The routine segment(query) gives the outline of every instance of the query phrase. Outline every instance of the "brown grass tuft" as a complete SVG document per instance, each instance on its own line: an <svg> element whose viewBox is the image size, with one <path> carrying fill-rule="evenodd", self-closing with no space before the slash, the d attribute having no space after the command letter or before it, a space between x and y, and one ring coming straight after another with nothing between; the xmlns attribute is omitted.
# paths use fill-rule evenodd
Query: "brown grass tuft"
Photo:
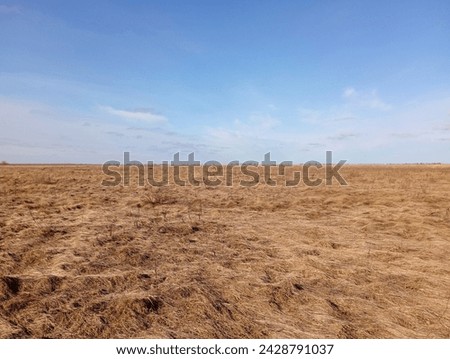
<svg viewBox="0 0 450 359"><path fill-rule="evenodd" d="M139 187L133 173L129 187L100 187L103 176L99 166L1 166L0 178L0 338L450 338L450 271L448 263L450 252L450 166L406 166L346 166L343 173L350 186L286 187L257 186L253 188L189 186Z"/></svg>

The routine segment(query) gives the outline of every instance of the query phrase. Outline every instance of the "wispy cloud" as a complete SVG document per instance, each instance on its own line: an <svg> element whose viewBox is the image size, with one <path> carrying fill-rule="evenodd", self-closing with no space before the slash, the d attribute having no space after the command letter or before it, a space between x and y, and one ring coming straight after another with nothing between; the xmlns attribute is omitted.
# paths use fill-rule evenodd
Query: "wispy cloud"
<svg viewBox="0 0 450 359"><path fill-rule="evenodd" d="M272 129L280 125L281 121L269 115L254 114L250 116L249 120L245 122L240 120L241 119L236 119L234 122L235 127L240 130L245 130L243 131L251 130L254 132L259 132Z"/></svg>
<svg viewBox="0 0 450 359"><path fill-rule="evenodd" d="M351 122L357 120L357 116L352 113L351 109L341 106L337 108L323 109L320 110L307 108L303 108L298 109L299 116L301 122L314 125L327 124L331 124L337 122Z"/></svg>
<svg viewBox="0 0 450 359"><path fill-rule="evenodd" d="M384 153L386 148L394 148L406 158L413 160L415 155L425 159L434 151L434 156L442 160L444 154L438 151L447 141L450 130L450 123L448 119L448 111L450 100L448 94L435 94L434 99L424 98L391 107L380 99L376 92L362 93L350 86L341 93L340 101L335 103L331 106L318 109L304 108L299 109L301 133L298 128L290 130L289 136L302 133L307 134L313 143L317 142L327 147L345 154L350 159L358 161L371 161L370 156L379 161L378 153ZM420 148L427 148L427 152L412 151ZM310 149L315 148L309 144Z"/></svg>
<svg viewBox="0 0 450 359"><path fill-rule="evenodd" d="M105 112L109 114L129 120L133 120L142 121L150 123L156 123L167 122L167 118L161 115L156 113L152 110L147 108L139 108L127 110L120 109L116 109L112 107L108 106L101 106L100 109Z"/></svg>
<svg viewBox="0 0 450 359"><path fill-rule="evenodd" d="M342 96L345 100L353 105L360 107L368 108L376 110L386 111L391 109L393 107L387 103L380 98L376 90L373 90L369 92L361 92L352 87L348 87L343 90Z"/></svg>
<svg viewBox="0 0 450 359"><path fill-rule="evenodd" d="M391 136L395 138L402 139L410 139L419 137L421 135L418 133L412 133L404 132L400 132L398 133L391 133Z"/></svg>
<svg viewBox="0 0 450 359"><path fill-rule="evenodd" d="M147 160L170 160L173 152L173 145L168 145L168 141L183 143L199 144L199 138L193 139L181 134L161 129L150 124L150 128L146 128L147 123L140 122L140 126L130 130L130 123L124 122L114 123L94 114L79 113L37 102L24 101L0 96L0 119L2 130L0 136L0 160L6 160L10 162L17 162L98 163L111 159L121 160L124 151L131 151L134 159ZM185 145L190 151L192 146ZM29 131L23 132L26 127ZM184 147L176 150L184 150Z"/></svg>
<svg viewBox="0 0 450 359"><path fill-rule="evenodd" d="M281 125L281 121L269 115L252 114L247 120L235 119L229 126L223 127L210 127L206 129L208 137L215 138L217 142L225 145L230 148L245 147L249 145L251 149L257 143L262 143L273 138L276 128Z"/></svg>
<svg viewBox="0 0 450 359"><path fill-rule="evenodd" d="M109 135L115 136L118 137L124 137L124 134L119 132L113 131L106 131L105 133Z"/></svg>
<svg viewBox="0 0 450 359"><path fill-rule="evenodd" d="M349 88L345 88L343 92L343 97L346 98L351 98L355 96L357 95L355 94L357 94L355 89L351 87L347 87Z"/></svg>
<svg viewBox="0 0 450 359"><path fill-rule="evenodd" d="M357 133L353 133L345 132L343 133L339 133L335 135L329 136L328 139L332 140L336 140L340 141L345 140L359 136L358 135Z"/></svg>

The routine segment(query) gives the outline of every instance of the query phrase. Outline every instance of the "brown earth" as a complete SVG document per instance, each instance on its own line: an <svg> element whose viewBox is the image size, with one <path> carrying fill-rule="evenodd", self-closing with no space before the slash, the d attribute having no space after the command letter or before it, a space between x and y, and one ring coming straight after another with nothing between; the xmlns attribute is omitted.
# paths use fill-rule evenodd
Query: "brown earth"
<svg viewBox="0 0 450 359"><path fill-rule="evenodd" d="M450 165L344 166L343 174L348 186L288 187L260 185L250 188L237 186L200 187L171 185L163 188L131 186L103 187L100 182L107 178L98 166L2 166L0 171L0 338L450 338Z"/></svg>

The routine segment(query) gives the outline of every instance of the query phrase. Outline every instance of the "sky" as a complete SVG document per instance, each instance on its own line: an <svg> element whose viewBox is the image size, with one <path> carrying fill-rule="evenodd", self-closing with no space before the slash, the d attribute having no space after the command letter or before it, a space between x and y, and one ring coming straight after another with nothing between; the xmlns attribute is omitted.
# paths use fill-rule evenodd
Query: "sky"
<svg viewBox="0 0 450 359"><path fill-rule="evenodd" d="M333 151L333 161L346 160L350 163L450 163L450 0L402 1L285 1L196 1L42 1L0 0L0 159L12 163L102 163L109 160L123 161L123 152L130 152L131 160L154 161L172 160L176 152L183 160L192 152L199 161L262 161L269 151L272 160L298 163L314 160L324 163L326 151Z"/></svg>

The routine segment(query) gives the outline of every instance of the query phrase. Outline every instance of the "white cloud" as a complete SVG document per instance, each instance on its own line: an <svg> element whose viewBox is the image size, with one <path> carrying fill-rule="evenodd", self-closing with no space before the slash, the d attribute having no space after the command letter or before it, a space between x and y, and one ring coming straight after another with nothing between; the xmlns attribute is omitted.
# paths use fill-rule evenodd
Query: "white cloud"
<svg viewBox="0 0 450 359"><path fill-rule="evenodd" d="M106 118L88 113L80 113L34 101L26 101L0 96L0 161L4 160L14 163L41 163L45 162L62 163L101 163L107 160L114 159L122 161L124 151L130 151L133 159L158 161L171 159L174 152L195 149L201 144L198 138L194 139L178 133L155 127L153 123L140 122L140 127L131 128L128 122L113 123Z"/></svg>
<svg viewBox="0 0 450 359"><path fill-rule="evenodd" d="M354 88L350 87L346 88L345 88L343 93L343 97L346 98L350 98L355 96L356 94L356 90Z"/></svg>
<svg viewBox="0 0 450 359"><path fill-rule="evenodd" d="M300 121L304 123L313 124L321 123L324 119L324 115L322 111L317 110L308 108L303 108L303 107L298 110L299 111Z"/></svg>
<svg viewBox="0 0 450 359"><path fill-rule="evenodd" d="M357 137L358 135L357 133L347 132L342 132L335 135L329 136L328 139L332 140L336 140L341 141L346 140Z"/></svg>
<svg viewBox="0 0 450 359"><path fill-rule="evenodd" d="M313 159L322 160L325 150L335 151L336 157L345 158L353 162L447 162L449 130L448 109L450 105L450 97L442 95L433 100L423 99L396 106L392 111L379 113L355 108L344 103L338 106L314 110L303 109L303 114L316 121L307 123L292 120L282 117L283 121L268 114L254 114L242 120L230 121L228 125L206 128L191 135L178 133L168 125L159 127L157 123L140 118L136 122L120 121L111 121L111 113L104 108L102 113L74 112L63 108L50 106L43 103L17 100L0 96L0 159L12 162L83 162L98 163L110 159L120 160L124 151L130 151L133 159L146 160L171 160L173 153L178 152L185 155L193 151L199 161L214 159L226 162L233 160L262 160L264 154L270 151L274 160L286 160L301 161ZM146 114L151 111L144 109L129 111L108 107L121 115ZM357 117L346 117L352 110Z"/></svg>
<svg viewBox="0 0 450 359"><path fill-rule="evenodd" d="M244 122L239 119L235 119L234 124L237 130L244 131L251 131L254 133L260 133L269 130L273 129L282 124L279 120L269 115L252 114L248 121Z"/></svg>
<svg viewBox="0 0 450 359"><path fill-rule="evenodd" d="M101 106L100 109L105 112L109 114L130 120L134 120L143 121L151 123L156 123L167 122L167 118L159 114L154 113L152 110L143 108L143 109L124 110L116 109L112 107L108 106Z"/></svg>
<svg viewBox="0 0 450 359"><path fill-rule="evenodd" d="M313 125L319 125L334 126L336 122L344 123L348 123L357 120L357 116L353 113L352 109L343 106L331 108L318 110L307 108L299 108L298 111L301 122L306 124Z"/></svg>
<svg viewBox="0 0 450 359"><path fill-rule="evenodd" d="M395 132L397 133L392 133L391 136L400 139L410 139L419 137L420 135L419 133L415 133L401 132Z"/></svg>
<svg viewBox="0 0 450 359"><path fill-rule="evenodd" d="M352 87L348 87L343 90L342 97L350 104L354 106L359 107L367 108L375 110L386 111L391 110L392 106L382 100L379 96L376 90L373 90L369 92L360 92Z"/></svg>

